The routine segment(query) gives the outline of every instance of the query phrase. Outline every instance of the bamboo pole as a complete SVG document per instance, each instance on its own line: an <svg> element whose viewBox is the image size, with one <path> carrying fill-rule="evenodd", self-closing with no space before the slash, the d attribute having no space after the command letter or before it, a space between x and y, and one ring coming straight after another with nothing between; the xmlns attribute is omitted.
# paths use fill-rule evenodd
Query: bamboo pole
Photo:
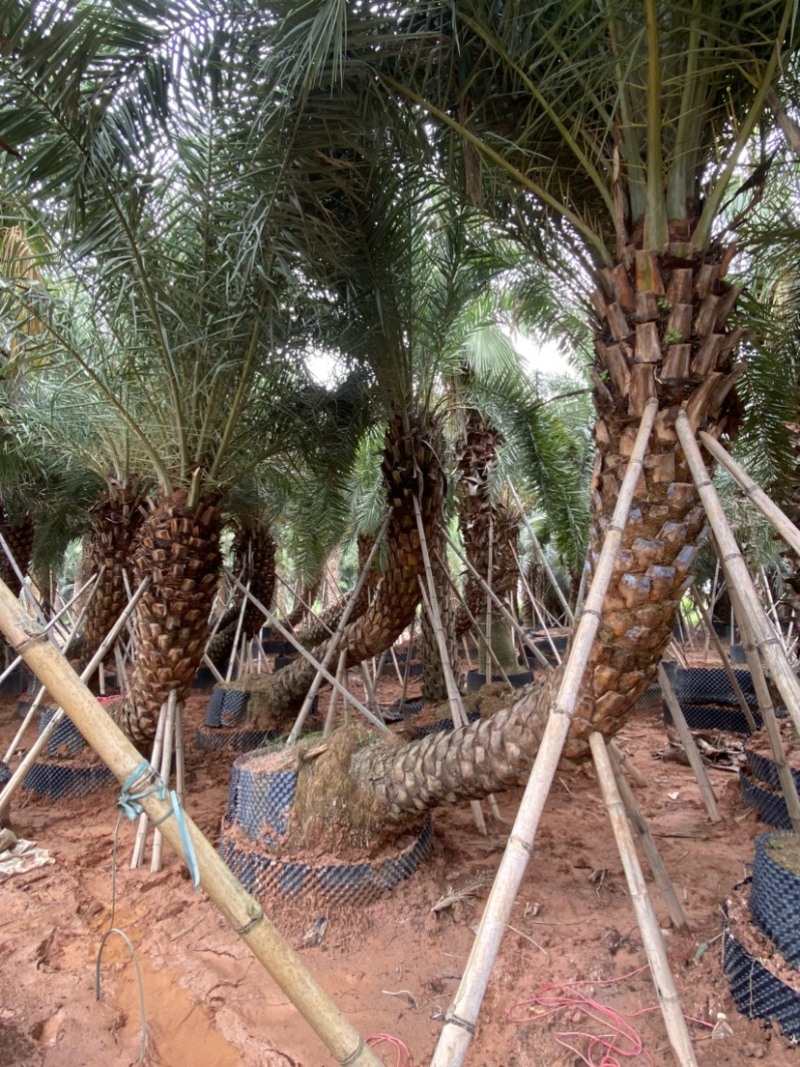
<svg viewBox="0 0 800 1067"><path fill-rule="evenodd" d="M674 926L681 931L687 931L691 928L668 873L667 869L645 817L624 774L623 764L618 747L611 742L607 746L608 754L621 799L633 829L640 841L654 878L664 898Z"/></svg>
<svg viewBox="0 0 800 1067"><path fill-rule="evenodd" d="M784 540L800 556L800 531L783 511L770 498L731 456L724 447L706 432L700 432L699 437L704 447L731 475L746 495L770 522Z"/></svg>
<svg viewBox="0 0 800 1067"><path fill-rule="evenodd" d="M343 690L341 679L343 675L346 658L346 650L341 650L338 660L336 672L336 685L332 688L324 725L323 730L323 737L327 738L333 732L337 699L339 695ZM347 707L343 699L343 708Z"/></svg>
<svg viewBox="0 0 800 1067"><path fill-rule="evenodd" d="M237 619L236 627L228 663L225 675L225 681L229 683L233 675L233 671L238 649L239 639L243 624L247 605L247 597L249 593L252 579L248 578L246 585L246 593L243 597Z"/></svg>
<svg viewBox="0 0 800 1067"><path fill-rule="evenodd" d="M323 678L331 684L335 689L340 690L344 699L349 701L370 723L383 732L390 732L388 727L342 686L336 677L331 675L311 653L301 645L295 636L281 623L275 617L254 594L248 593L249 598L264 614L273 630L277 630L305 659L321 673ZM235 579L237 585L244 591L244 587L239 580Z"/></svg>
<svg viewBox="0 0 800 1067"><path fill-rule="evenodd" d="M138 816L137 829L132 852L130 865L131 869L136 869L143 863L148 825L148 815L144 810ZM150 763L153 768L161 767L166 724L166 717L163 713L164 709L162 704L157 724L156 733L151 750Z"/></svg>
<svg viewBox="0 0 800 1067"><path fill-rule="evenodd" d="M163 750L161 755L160 778L168 787L170 776L175 736L175 711L177 700L177 690L171 690L166 701L161 707L160 716L165 719ZM163 837L160 830L156 827L154 833L150 872L155 874L161 870Z"/></svg>
<svg viewBox="0 0 800 1067"><path fill-rule="evenodd" d="M551 672L554 668L535 645L528 637L524 630L498 597L486 585L484 580L471 563L460 551L444 529L443 535L455 554L468 569L483 588L488 591L493 601L503 616L515 632L519 635L525 646L531 650L535 657L544 668Z"/></svg>
<svg viewBox="0 0 800 1067"><path fill-rule="evenodd" d="M22 783L28 771L48 743L60 722L65 718L64 706L60 706L30 748L0 794L0 818L7 807L13 795ZM142 582L134 597L124 610L81 675L79 681L84 682L89 679L116 639L138 601L150 584L150 579L148 575ZM63 655L49 639L49 635L32 622L20 606L20 609L27 621L30 640L43 640L48 642L54 650ZM14 646L15 650L24 654L24 645ZM42 690L48 689L47 685L43 681ZM0 590L5 589L4 583L0 582Z"/></svg>
<svg viewBox="0 0 800 1067"><path fill-rule="evenodd" d="M545 635L550 645L552 653L556 661L556 664L560 666L562 661L550 634L550 630L545 621L533 592L520 566L520 562L516 552L512 547L511 551L517 564L518 571L524 588L527 593L537 621L540 628L544 630Z"/></svg>
<svg viewBox="0 0 800 1067"><path fill-rule="evenodd" d="M28 594L32 606L36 617L41 627L47 626L41 606L36 598L32 596L28 587L25 581L25 577L17 563L4 537L0 533L0 547L7 558L8 562L16 577L20 585L21 590L21 594ZM48 640L55 641L52 632L48 631Z"/></svg>
<svg viewBox="0 0 800 1067"><path fill-rule="evenodd" d="M11 742L1 762L7 763L12 756L21 741L42 701L46 691L44 686L40 686L24 719ZM78 633L78 628L88 608L97 587L96 583L82 608L63 649L64 656L69 649L74 635ZM74 597L64 606L59 614L63 614L79 596L83 594L91 583L99 579L106 565L102 565L97 575L90 579ZM20 664L22 660L22 656L17 656L9 670ZM0 682L5 676L8 671L1 677ZM53 623L49 623L47 629Z"/></svg>
<svg viewBox="0 0 800 1067"><path fill-rule="evenodd" d="M229 923L328 1048L336 1062L349 1067L382 1067L381 1062L310 974L259 905L239 883L187 813L185 822L199 871L200 883ZM0 582L0 628L8 641L23 653L23 658L63 708L68 708L71 720L121 783L140 770L142 757L98 703L59 652L34 627L4 583ZM161 822L162 833L179 855L184 856L181 834L170 802L154 793L143 797L140 804L153 822ZM158 777L149 768L130 789L158 784Z"/></svg>
<svg viewBox="0 0 800 1067"><path fill-rule="evenodd" d="M557 768L574 713L584 674L600 623L604 597L608 587L637 484L643 473L643 459L658 408L655 397L647 402L595 571L556 696L529 779L486 905L458 991L446 1014L443 1029L430 1067L460 1067L466 1055L507 921L530 857L536 832Z"/></svg>
<svg viewBox="0 0 800 1067"><path fill-rule="evenodd" d="M545 554L535 533L528 519L516 490L509 476L507 481L514 500L517 506L527 531L531 539L536 553L566 614L569 623L575 623L575 617L546 558Z"/></svg>
<svg viewBox="0 0 800 1067"><path fill-rule="evenodd" d="M413 497L418 532L428 590L427 595L421 575L417 575L423 605L429 616L436 641L443 672L453 724L456 729L467 724L467 717L459 690L454 677L442 618L418 497ZM470 805L477 828L482 835L486 836L487 832L484 817L479 800L471 800Z"/></svg>
<svg viewBox="0 0 800 1067"><path fill-rule="evenodd" d="M327 669L335 656L345 628L348 623L367 578L375 556L388 528L389 518L387 517L375 541L359 575L351 596L345 607L336 630L329 641L321 662L321 667ZM286 741L287 746L294 744L298 738L323 680L323 674L319 670L304 699L295 722Z"/></svg>
<svg viewBox="0 0 800 1067"><path fill-rule="evenodd" d="M795 780L787 760L774 707L762 665L755 648L752 630L749 619L744 611L733 587L731 587L731 599L740 629L762 720L769 740L788 814L794 833L800 832L800 800Z"/></svg>
<svg viewBox="0 0 800 1067"><path fill-rule="evenodd" d="M691 767L694 773L711 822L716 823L721 820L716 798L705 767L663 664L658 667L658 678L664 699L669 709Z"/></svg>
<svg viewBox="0 0 800 1067"><path fill-rule="evenodd" d="M752 733L757 731L755 720L719 637L713 627L712 620L706 609L695 583L689 587L707 630L707 634L714 644L716 650L741 710Z"/></svg>
<svg viewBox="0 0 800 1067"><path fill-rule="evenodd" d="M678 1063L683 1067L697 1067L691 1040L668 961L666 949L641 870L622 800L603 736L593 731L589 739L601 790L609 816L627 881L631 900L642 937L642 942L649 964L669 1039Z"/></svg>
<svg viewBox="0 0 800 1067"><path fill-rule="evenodd" d="M763 659L782 697L796 729L800 735L800 684L789 662L784 648L768 621L745 561L740 551L694 438L687 415L681 411L676 421L676 431L717 542L721 562L728 576L728 589L734 589L750 622L756 648Z"/></svg>

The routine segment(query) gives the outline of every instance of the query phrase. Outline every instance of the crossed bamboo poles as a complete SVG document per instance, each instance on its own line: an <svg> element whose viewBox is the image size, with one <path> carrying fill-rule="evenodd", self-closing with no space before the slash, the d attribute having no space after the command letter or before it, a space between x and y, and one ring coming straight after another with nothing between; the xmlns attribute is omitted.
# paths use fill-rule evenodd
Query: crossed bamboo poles
<svg viewBox="0 0 800 1067"><path fill-rule="evenodd" d="M648 402L606 537L574 636L562 679L505 853L488 900L459 991L449 1011L430 1067L458 1067L464 1060L510 909L531 853L538 824L570 726L583 675L600 620L600 612L657 409L656 400ZM224 915L329 1048L339 1063L373 1067L381 1063L307 972L255 901L245 892L188 816L188 834L197 858L200 881ZM159 778L150 766L142 770L139 755L70 668L43 628L34 625L9 590L0 582L0 629L121 781L140 775L138 786L156 784ZM757 668L762 658L783 697L795 727L800 731L800 685L791 670L783 647L772 628L715 493L686 415L680 414L675 427L709 519L730 588L735 589L734 610L751 652L757 695L763 696ZM612 746L610 759L603 736L594 732L589 739L601 788L620 853L671 1044L682 1067L692 1067L696 1061L626 818L624 798L613 767L620 759ZM180 855L185 851L171 806L154 791L141 798L141 807L153 821L163 822L163 834ZM770 707L761 708L767 723Z"/></svg>

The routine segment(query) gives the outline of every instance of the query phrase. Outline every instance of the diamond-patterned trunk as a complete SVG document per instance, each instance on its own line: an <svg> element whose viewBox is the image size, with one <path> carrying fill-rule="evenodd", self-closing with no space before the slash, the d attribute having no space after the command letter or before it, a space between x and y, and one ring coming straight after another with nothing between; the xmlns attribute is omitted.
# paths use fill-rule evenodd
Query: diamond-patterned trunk
<svg viewBox="0 0 800 1067"><path fill-rule="evenodd" d="M276 574L275 566L276 546L269 529L260 525L253 528L239 529L234 539L234 575L246 586L250 580L250 592L269 609L272 605L275 590ZM208 643L207 653L216 666L227 665L239 622L243 594L236 593L233 604L226 612L220 625ZM266 620L260 611L249 598L244 613L240 634L249 639L259 631Z"/></svg>
<svg viewBox="0 0 800 1067"><path fill-rule="evenodd" d="M598 453L592 488L593 522L588 566L593 567L610 520L644 406L650 396L658 397L659 411L601 619L561 764L569 768L589 755L588 736L595 729L610 737L620 728L639 696L654 679L682 593L691 579L691 568L705 519L673 428L679 410L686 409L694 428L704 428L717 437L736 428L739 411L733 388L738 372L732 360L739 333L726 328L738 292L724 280L733 250L689 258L678 238L667 255L640 252L602 274L592 300L597 314L595 392L598 417L594 430ZM396 817L446 801L483 796L525 778L538 749L550 704L560 678L560 671L545 689L532 688L491 719L460 731L394 748L378 742L356 754L352 767L355 777Z"/></svg>
<svg viewBox="0 0 800 1067"><path fill-rule="evenodd" d="M143 523L133 550L133 583L135 587L149 574L152 583L139 602L134 616L135 662L131 680L131 694L120 720L134 741L141 743L154 738L160 707L174 689L180 700L192 682L208 638L208 618L219 575L220 555L220 515L215 501L201 500L196 507L187 507L187 493L178 490L169 497L160 497Z"/></svg>
<svg viewBox="0 0 800 1067"><path fill-rule="evenodd" d="M382 467L391 514L387 539L387 567L367 611L344 629L339 649L346 651L346 666L352 666L390 647L412 620L419 600L418 578L424 571L413 498L419 499L426 537L430 537L441 510L445 479L434 443L436 432L416 418L405 429L401 418L395 417L387 431ZM255 676L247 680L246 689L260 693L259 703L269 707L271 714L287 713L300 705L316 673L315 668L301 658L271 676ZM323 659L327 646L327 640L311 650L318 661ZM255 709L252 720L258 725L259 712Z"/></svg>
<svg viewBox="0 0 800 1067"><path fill-rule="evenodd" d="M307 648L313 648L328 637L337 628L346 609L352 598L352 592L348 592L326 609L298 635L298 640ZM374 560L347 621L353 622L362 616L367 609L374 590L378 583L380 577ZM363 570L373 545L373 539L359 535L357 541L359 575Z"/></svg>
<svg viewBox="0 0 800 1067"><path fill-rule="evenodd" d="M90 531L84 546L85 560L89 576L101 573L84 618L83 635L80 651L80 670L86 666L119 617L127 603L123 572L129 567L133 541L146 515L144 498L135 480L124 484L115 481L109 482L107 493L93 505L90 511Z"/></svg>

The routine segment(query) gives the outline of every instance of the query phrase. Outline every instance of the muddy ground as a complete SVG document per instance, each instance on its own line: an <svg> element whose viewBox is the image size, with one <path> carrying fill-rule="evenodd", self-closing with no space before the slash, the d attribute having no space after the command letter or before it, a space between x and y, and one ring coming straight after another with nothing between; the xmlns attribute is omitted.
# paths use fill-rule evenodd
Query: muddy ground
<svg viewBox="0 0 800 1067"><path fill-rule="evenodd" d="M555 782L485 1001L467 1067L572 1067L577 1064L674 1064L648 970L619 857L591 766L574 775ZM0 1067L127 1067L140 1061L139 985L124 940L113 934L103 951L101 998L95 1000L95 968L100 942L111 921L113 845L117 789L110 786L90 797L52 802L21 792L11 808L14 830L47 850L55 863L0 880ZM375 1047L388 1066L428 1065L464 964L521 795L518 789L498 797L500 822L487 813L488 835L478 833L468 806L436 811L434 856L408 882L369 907L331 909L320 945L303 945L304 935L319 914L287 907L270 909L272 918L351 1023L364 1035L389 1035L404 1043L409 1053L385 1041ZM146 1063L168 1067L322 1067L334 1061L283 994L222 920L203 892L194 892L176 856L166 846L163 872L129 868L135 826L124 820L117 841L115 926L131 940L141 970L149 1041ZM753 838L765 829L742 805L732 763L709 770L724 820L710 824L690 769L672 759L659 706L638 709L617 742L647 782L634 792L649 821L691 924L690 933L676 932L648 873L648 879L700 1065L739 1065L760 1058L773 1065L800 1065L800 1056L776 1030L738 1014L722 972L721 905L748 871L754 854ZM200 752L191 741L208 703L209 691L195 691L187 703L189 813L215 842L226 802L231 755ZM19 722L15 700L0 704L0 740L4 751ZM603 1048L587 1035L610 1035L612 1020L625 1030L604 1062ZM378 694L384 703L393 698L391 681Z"/></svg>

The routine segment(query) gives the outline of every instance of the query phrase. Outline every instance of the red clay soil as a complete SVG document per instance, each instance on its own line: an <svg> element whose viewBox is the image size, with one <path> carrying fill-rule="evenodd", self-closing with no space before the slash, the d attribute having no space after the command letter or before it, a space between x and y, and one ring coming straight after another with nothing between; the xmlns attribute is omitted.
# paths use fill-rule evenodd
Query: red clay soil
<svg viewBox="0 0 800 1067"><path fill-rule="evenodd" d="M581 1064L674 1065L619 859L592 767L555 782L486 997L466 1067L570 1067ZM134 969L122 937L112 935L103 954L101 999L94 1000L95 965L101 938L111 922L112 849L117 790L110 787L90 797L54 802L20 793L11 807L15 833L50 851L56 863L0 880L0 1067L128 1067L139 1062L139 993ZM497 797L502 823L487 814L488 836L478 834L468 806L436 811L434 855L409 881L371 906L331 911L320 945L303 945L303 937L318 915L312 910L272 908L270 915L344 1014L363 1035L390 1034L407 1045L410 1060L387 1042L375 1047L387 1065L428 1065L449 1003L455 991L521 794L519 790ZM279 989L217 913L203 892L194 893L181 864L167 846L162 873L128 869L135 827L125 820L119 830L115 924L133 943L143 978L149 1045L146 1063L173 1067L324 1067L335 1062ZM693 928L687 935L673 930L665 906L648 877L685 1015L690 1018L698 1061L704 1067L745 1064L754 1059L795 1067L800 1056L778 1032L737 1013L721 966L721 905L754 859L753 838L765 828L741 804L735 772L714 768L709 771L724 815L721 824L710 824L689 767L659 757L669 749L659 707L636 712L618 742L648 782L634 791L649 821ZM187 810L215 843L226 804L230 754L197 752L190 743ZM608 1059L587 1034L610 1034L610 1022L589 1019L588 1002L600 1003L630 1029ZM209 695L198 691L187 703L187 738L202 721ZM18 723L15 704L0 705L0 742L6 747ZM563 1006L551 1012L546 1005L557 996Z"/></svg>

